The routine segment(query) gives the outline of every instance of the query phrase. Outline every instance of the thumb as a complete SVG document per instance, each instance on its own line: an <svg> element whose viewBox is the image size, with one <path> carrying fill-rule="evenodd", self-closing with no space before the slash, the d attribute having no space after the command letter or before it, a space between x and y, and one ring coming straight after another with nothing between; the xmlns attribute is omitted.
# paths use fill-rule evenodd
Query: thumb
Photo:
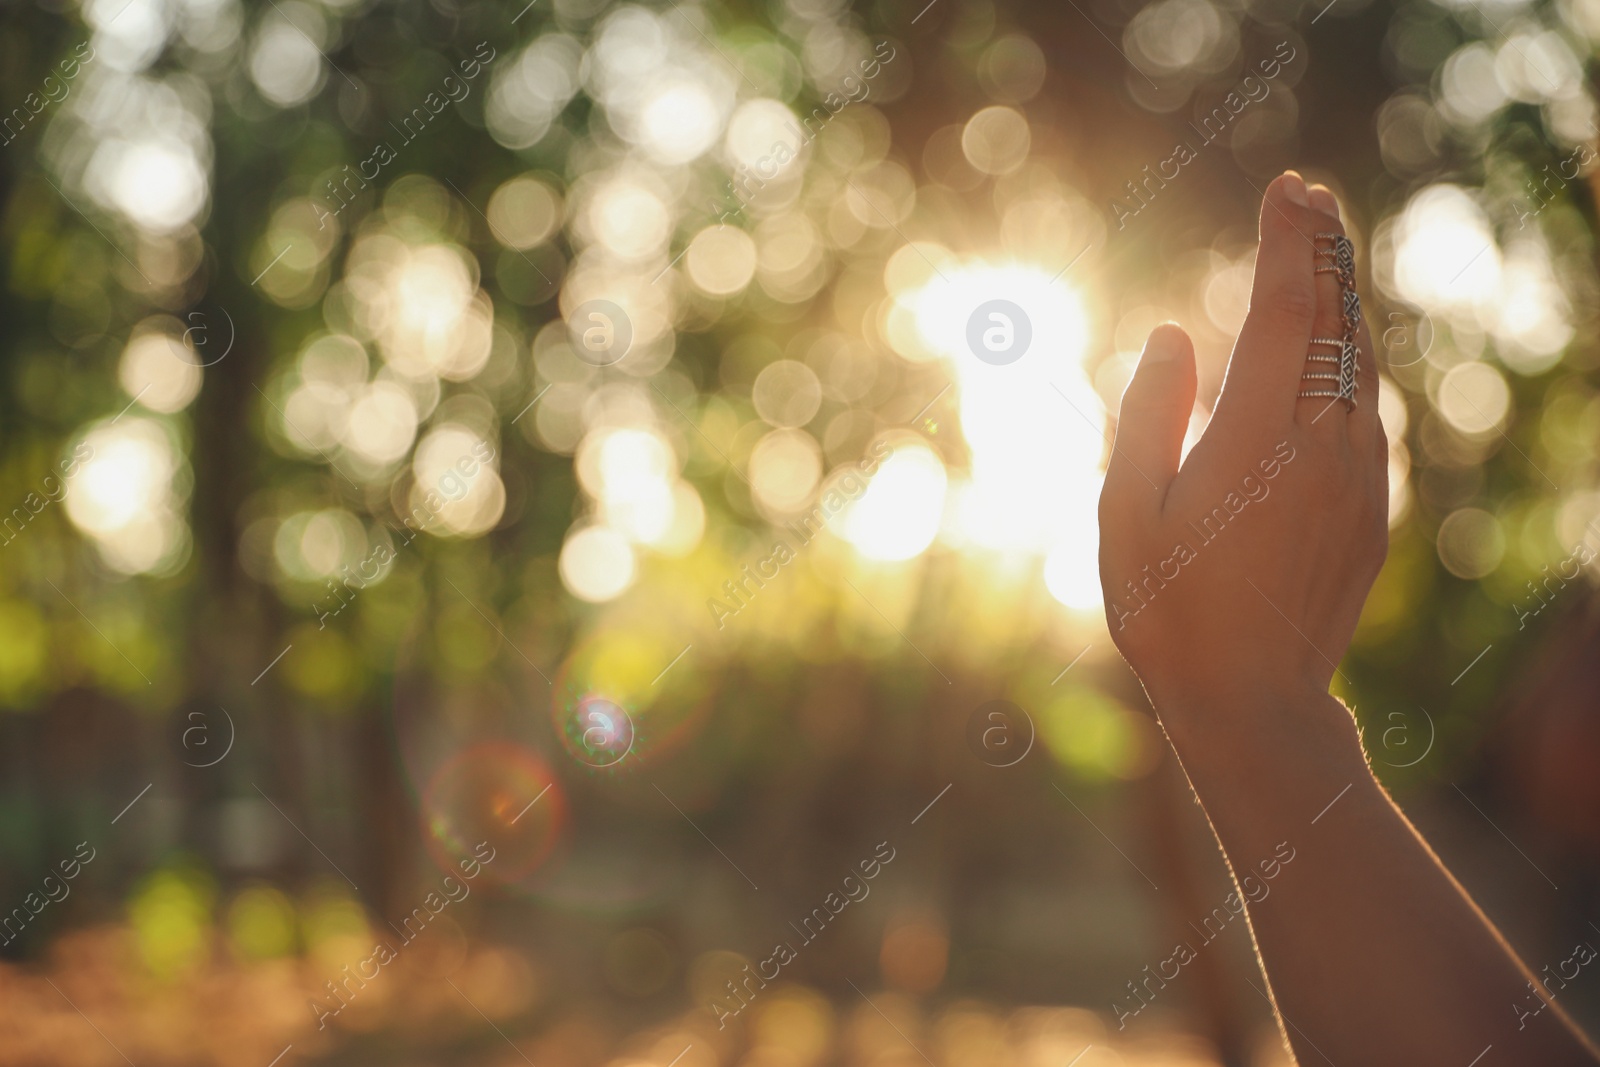
<svg viewBox="0 0 1600 1067"><path fill-rule="evenodd" d="M1135 373L1122 398L1113 446L1102 495L1102 508L1128 516L1159 511L1170 484L1178 471L1182 444L1194 403L1197 385L1193 343L1182 327L1170 322L1158 326L1149 336Z"/></svg>

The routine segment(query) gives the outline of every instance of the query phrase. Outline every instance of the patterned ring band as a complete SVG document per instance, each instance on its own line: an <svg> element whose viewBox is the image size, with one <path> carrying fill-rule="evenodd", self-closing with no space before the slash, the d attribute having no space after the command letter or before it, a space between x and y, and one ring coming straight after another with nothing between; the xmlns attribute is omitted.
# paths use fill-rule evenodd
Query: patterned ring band
<svg viewBox="0 0 1600 1067"><path fill-rule="evenodd" d="M1341 383L1331 376L1308 376L1303 378L1301 384L1302 390L1310 388L1333 388L1341 399L1346 399L1354 408L1358 389L1344 390Z"/></svg>
<svg viewBox="0 0 1600 1067"><path fill-rule="evenodd" d="M1359 295L1352 289L1346 287L1343 291L1343 317L1347 329L1353 331L1359 326L1360 308Z"/></svg>

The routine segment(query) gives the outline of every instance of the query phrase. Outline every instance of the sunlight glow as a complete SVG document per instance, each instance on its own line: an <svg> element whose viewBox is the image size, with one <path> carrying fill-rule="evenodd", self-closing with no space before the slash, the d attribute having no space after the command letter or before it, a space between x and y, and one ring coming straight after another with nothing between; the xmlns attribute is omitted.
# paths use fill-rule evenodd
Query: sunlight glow
<svg viewBox="0 0 1600 1067"><path fill-rule="evenodd" d="M203 208L208 192L207 176L189 146L173 139L154 138L135 142L109 141L102 145L91 165L92 173L104 190L103 199L139 226L154 233L171 233L193 220Z"/></svg>
<svg viewBox="0 0 1600 1067"><path fill-rule="evenodd" d="M135 328L123 352L118 371L119 383L128 395L136 398L149 410L165 414L183 410L199 392L203 376L199 357L178 330L176 320L155 317Z"/></svg>
<svg viewBox="0 0 1600 1067"><path fill-rule="evenodd" d="M663 249L671 235L671 217L667 205L656 191L626 178L617 178L598 188L589 208L589 223L596 238L608 251L625 260L637 260L647 258Z"/></svg>
<svg viewBox="0 0 1600 1067"><path fill-rule="evenodd" d="M844 535L866 558L886 561L911 559L927 549L935 538L944 509L947 476L940 458L924 445L908 441L897 446L876 473L863 497L845 514Z"/></svg>
<svg viewBox="0 0 1600 1067"><path fill-rule="evenodd" d="M701 155L714 144L721 131L722 115L717 101L707 89L696 80L685 78L662 87L642 108L640 116L644 146L656 159L669 164L686 163Z"/></svg>
<svg viewBox="0 0 1600 1067"><path fill-rule="evenodd" d="M1400 295L1421 307L1471 318L1495 307L1502 282L1501 253L1483 209L1469 193L1455 185L1441 184L1428 187L1410 199L1395 228L1394 279Z"/></svg>
<svg viewBox="0 0 1600 1067"><path fill-rule="evenodd" d="M445 423L432 428L417 446L412 462L415 480L411 495L412 506L431 516L430 532L470 537L485 533L496 525L504 514L506 499L505 487L497 472L491 446L476 429L456 423Z"/></svg>
<svg viewBox="0 0 1600 1067"><path fill-rule="evenodd" d="M581 487L597 503L597 515L607 532L619 535L629 543L677 557L692 550L704 532L705 510L695 489L679 479L681 461L669 441L651 426L631 426L599 429L587 435L577 451L575 468ZM583 552L596 552L595 545L589 545L575 558L584 559Z"/></svg>
<svg viewBox="0 0 1600 1067"><path fill-rule="evenodd" d="M952 545L1049 556L1045 583L1058 601L1079 610L1100 606L1094 518L1107 448L1108 414L1084 367L1090 328L1081 293L1064 281L1032 265L940 262L920 288L900 293L896 302L910 310L922 349L949 362L959 394L961 427L970 451L970 475L954 479L951 508L942 533ZM969 323L990 300L1008 300L1025 315L1031 339L1021 357L1002 366L983 361L969 348Z"/></svg>
<svg viewBox="0 0 1600 1067"><path fill-rule="evenodd" d="M127 418L118 425L106 425L89 432L83 443L89 454L77 476L67 483L65 506L71 522L94 539L107 564L124 573L141 573L160 569L186 542L187 532L177 512L172 483L183 462L164 427L152 420Z"/></svg>
<svg viewBox="0 0 1600 1067"><path fill-rule="evenodd" d="M558 567L562 582L575 597L591 602L605 602L618 596L633 583L635 575L634 555L626 539L615 531L603 526L589 526L570 533L560 552Z"/></svg>
<svg viewBox="0 0 1600 1067"><path fill-rule="evenodd" d="M477 287L469 269L469 260L454 246L435 245L413 250L389 276L388 328L383 331L382 344L385 357L398 372L415 379L435 375L452 380L464 380L478 373L489 356L493 315L489 298Z"/></svg>

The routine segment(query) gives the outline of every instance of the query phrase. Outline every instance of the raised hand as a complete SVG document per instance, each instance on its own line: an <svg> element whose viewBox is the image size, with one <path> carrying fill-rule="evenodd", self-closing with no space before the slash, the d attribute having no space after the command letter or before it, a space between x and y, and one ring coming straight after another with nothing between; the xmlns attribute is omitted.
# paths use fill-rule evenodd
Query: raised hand
<svg viewBox="0 0 1600 1067"><path fill-rule="evenodd" d="M1259 251L1249 312L1231 357L1220 399L1203 436L1180 465L1180 450L1196 395L1193 343L1181 327L1168 323L1153 331L1123 400L1101 502L1101 570L1111 636L1141 678L1162 716L1181 713L1185 692L1228 693L1248 674L1252 683L1325 692L1386 552L1387 445L1378 417L1376 363L1364 324L1360 330L1360 375L1354 408L1335 398L1297 398L1312 337L1338 338L1342 319L1339 284L1332 273L1317 274L1319 234L1343 233L1336 202L1328 191L1288 174L1271 183L1261 209Z"/></svg>
<svg viewBox="0 0 1600 1067"><path fill-rule="evenodd" d="M1245 871L1292 848L1268 895L1244 904L1283 1033L1301 1063L1359 1064L1363 1067L1493 1064L1594 1065L1597 1057L1398 810L1369 771L1351 713L1326 692L1386 551L1386 442L1379 422L1374 358L1367 330L1359 329L1361 374L1353 408L1338 398L1301 398L1302 389L1328 392L1324 379L1301 384L1313 338L1338 338L1343 325L1340 287L1331 274L1317 274L1319 234L1342 233L1333 195L1290 172L1271 183L1261 211L1260 245L1249 314L1233 351L1220 399L1202 438L1180 463L1181 446L1197 388L1192 344L1181 328L1169 324L1154 330L1123 403L1101 503L1101 570L1111 634L1146 688L1234 872Z"/></svg>

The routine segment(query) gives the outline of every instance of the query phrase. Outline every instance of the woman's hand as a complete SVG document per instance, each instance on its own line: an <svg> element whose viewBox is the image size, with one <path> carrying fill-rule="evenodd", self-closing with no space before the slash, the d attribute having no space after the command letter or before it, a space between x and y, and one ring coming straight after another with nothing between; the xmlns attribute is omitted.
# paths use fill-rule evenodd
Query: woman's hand
<svg viewBox="0 0 1600 1067"><path fill-rule="evenodd" d="M1311 337L1339 337L1342 326L1340 289L1334 274L1317 274L1316 234L1344 232L1332 193L1289 172L1270 184L1261 209L1259 249L1248 315L1232 352L1220 398L1202 437L1180 465L1180 452L1197 392L1193 342L1172 323L1153 330L1122 403L1100 506L1100 565L1111 636L1143 682L1169 733L1189 727L1190 710L1212 722L1245 693L1325 693L1349 640L1387 547L1387 444L1378 416L1377 377L1370 336L1362 324L1359 386L1353 410L1338 399L1297 397Z"/></svg>
<svg viewBox="0 0 1600 1067"><path fill-rule="evenodd" d="M1316 234L1341 231L1332 195L1290 173L1273 182L1266 195L1250 311L1232 354L1220 400L1203 437L1180 465L1180 450L1196 390L1193 345L1176 325L1154 330L1123 403L1101 503L1101 569L1112 636L1143 681L1233 871L1249 873L1263 858L1295 849L1267 897L1253 899L1237 884L1276 1008L1299 1060L1380 1067L1470 1063L1587 1065L1600 1061L1381 789L1364 760L1351 715L1325 690L1346 648L1386 549L1386 442L1379 421L1371 338L1362 329L1360 387L1353 411L1342 400L1297 398L1309 340L1341 335L1340 292L1332 274L1314 274Z"/></svg>

